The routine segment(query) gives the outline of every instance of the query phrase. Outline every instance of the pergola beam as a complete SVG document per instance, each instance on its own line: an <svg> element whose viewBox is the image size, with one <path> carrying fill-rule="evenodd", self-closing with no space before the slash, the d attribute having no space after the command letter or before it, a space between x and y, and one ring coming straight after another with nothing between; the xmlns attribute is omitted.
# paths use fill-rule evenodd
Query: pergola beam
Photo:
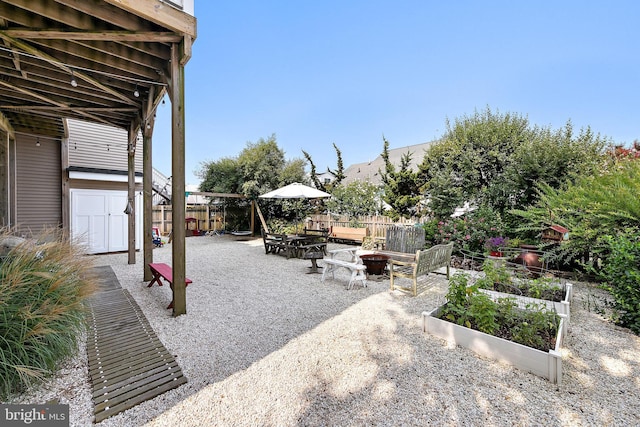
<svg viewBox="0 0 640 427"><path fill-rule="evenodd" d="M19 40L7 36L0 31L0 38L7 40L13 45L18 47L28 53L38 57L47 62L67 72L71 75L73 69L62 63L57 59L23 42ZM73 75L103 91L112 95L121 101L131 105L137 105L136 103L124 95L104 85L95 79L80 71L76 71Z"/></svg>
<svg viewBox="0 0 640 427"><path fill-rule="evenodd" d="M180 35L169 32L160 32L142 31L138 32L132 31L98 31L76 32L53 30L41 30L37 31L31 30L4 30L3 32L10 37L34 40L42 39L55 40L97 41L106 40L117 42L162 42L166 43L179 42L182 38Z"/></svg>
<svg viewBox="0 0 640 427"><path fill-rule="evenodd" d="M168 28L177 33L184 34L196 39L196 20L193 16L186 14L163 2L158 0L148 0L142 2L138 0L105 0L105 2L116 6L140 17Z"/></svg>
<svg viewBox="0 0 640 427"><path fill-rule="evenodd" d="M52 99L38 94L38 93L17 87L13 87L13 85L0 80L0 86L5 86L24 94L58 107L69 108L70 106L64 104L56 101ZM86 112L79 112L77 113L93 121L96 121L101 123L110 124L108 121L102 118Z"/></svg>

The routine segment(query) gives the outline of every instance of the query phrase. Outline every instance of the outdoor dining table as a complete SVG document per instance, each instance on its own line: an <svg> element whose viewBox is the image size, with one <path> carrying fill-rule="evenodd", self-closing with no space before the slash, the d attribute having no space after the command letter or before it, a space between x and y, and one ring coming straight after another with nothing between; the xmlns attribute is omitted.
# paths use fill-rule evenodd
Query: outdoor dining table
<svg viewBox="0 0 640 427"><path fill-rule="evenodd" d="M291 246L291 252L293 256L297 258L310 259L312 264L309 273L319 273L317 264L317 260L323 258L326 251L326 242L318 241L318 236L306 235L291 235L287 237L287 241Z"/></svg>

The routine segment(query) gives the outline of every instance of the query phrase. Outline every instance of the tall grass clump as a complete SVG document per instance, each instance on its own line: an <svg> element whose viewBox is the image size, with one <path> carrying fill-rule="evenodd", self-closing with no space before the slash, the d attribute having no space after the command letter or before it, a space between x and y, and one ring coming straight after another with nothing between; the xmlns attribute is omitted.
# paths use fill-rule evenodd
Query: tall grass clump
<svg viewBox="0 0 640 427"><path fill-rule="evenodd" d="M93 292L95 280L91 278L90 271L91 264L69 240L61 237L60 233L48 232L40 242L28 240L11 249L8 254L0 259L0 400L5 401L10 395L24 391L28 387L52 374L64 359L71 355L77 347L77 339L85 326L85 308L83 301ZM0 241L10 235L8 230L0 230Z"/></svg>

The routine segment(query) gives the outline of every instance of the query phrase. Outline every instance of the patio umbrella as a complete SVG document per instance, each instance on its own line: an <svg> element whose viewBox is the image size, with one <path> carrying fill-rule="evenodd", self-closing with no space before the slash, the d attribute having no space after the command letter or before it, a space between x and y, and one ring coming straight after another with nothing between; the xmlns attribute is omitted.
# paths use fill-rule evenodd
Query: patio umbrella
<svg viewBox="0 0 640 427"><path fill-rule="evenodd" d="M286 199L291 198L314 199L331 197L331 194L322 191L305 185L300 183L293 183L288 185L287 185L259 196L259 198L263 198Z"/></svg>
<svg viewBox="0 0 640 427"><path fill-rule="evenodd" d="M259 196L259 198L272 199L318 199L331 197L331 194L322 191L312 187L299 183L293 183L288 185L287 185ZM297 220L296 222L296 232L297 230Z"/></svg>

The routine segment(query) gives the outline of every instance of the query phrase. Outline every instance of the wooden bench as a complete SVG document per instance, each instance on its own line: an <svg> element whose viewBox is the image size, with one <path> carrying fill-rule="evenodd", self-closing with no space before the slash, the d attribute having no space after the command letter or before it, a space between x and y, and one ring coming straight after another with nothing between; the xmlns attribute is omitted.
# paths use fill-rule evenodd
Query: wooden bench
<svg viewBox="0 0 640 427"><path fill-rule="evenodd" d="M326 240L329 234L329 230L327 229L319 229L321 230L316 229L312 229L304 228L303 231L303 235L311 236L315 236L322 237Z"/></svg>
<svg viewBox="0 0 640 427"><path fill-rule="evenodd" d="M323 260L324 266L321 281L324 282L327 273L331 273L334 280L335 280L335 271L339 268L344 268L350 270L352 274L348 284L347 289L350 289L357 280L361 281L363 287L367 287L366 280L366 267L356 255L356 249L340 249L329 251L329 257L325 257ZM350 257L349 261L337 258L335 257L340 254L346 254Z"/></svg>
<svg viewBox="0 0 640 427"><path fill-rule="evenodd" d="M368 236L369 232L368 228L364 227L365 228L348 227L332 226L329 236L329 239L335 242L349 243L358 244L362 244L364 238Z"/></svg>
<svg viewBox="0 0 640 427"><path fill-rule="evenodd" d="M262 233L263 241L265 249L265 254L278 254L282 251L287 251L288 247L286 234L265 233L263 229Z"/></svg>
<svg viewBox="0 0 640 427"><path fill-rule="evenodd" d="M153 277L147 287L151 287L155 282L160 286L164 286L160 278L163 278L169 283L172 290L173 290L173 285L172 268L168 265L164 263L150 263L149 267L153 275ZM192 279L185 278L185 287L192 283ZM173 308L173 296L172 301L166 309L169 309Z"/></svg>
<svg viewBox="0 0 640 427"><path fill-rule="evenodd" d="M401 261L390 259L388 263L390 279L390 290L395 290L394 278L399 277L412 279L412 288L399 286L397 287L412 292L413 296L417 296L417 283L418 277L429 274L442 267L446 267L446 275L448 280L450 276L450 261L453 247L453 243L437 245L425 250L418 250L415 255L415 261L411 262Z"/></svg>

